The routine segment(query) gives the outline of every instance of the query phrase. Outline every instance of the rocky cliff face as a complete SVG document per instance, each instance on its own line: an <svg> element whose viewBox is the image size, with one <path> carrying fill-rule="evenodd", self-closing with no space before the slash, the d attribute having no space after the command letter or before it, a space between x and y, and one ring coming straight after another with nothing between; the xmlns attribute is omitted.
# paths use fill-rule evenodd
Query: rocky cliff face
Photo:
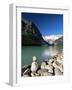
<svg viewBox="0 0 72 90"><path fill-rule="evenodd" d="M53 42L57 45L63 45L63 36L58 39L54 41L56 42Z"/></svg>
<svg viewBox="0 0 72 90"><path fill-rule="evenodd" d="M23 20L21 21L22 25L22 46L26 46L30 45L28 46L33 45L39 45L46 44L46 43L42 37L42 35L39 30L35 24L31 22L26 20Z"/></svg>

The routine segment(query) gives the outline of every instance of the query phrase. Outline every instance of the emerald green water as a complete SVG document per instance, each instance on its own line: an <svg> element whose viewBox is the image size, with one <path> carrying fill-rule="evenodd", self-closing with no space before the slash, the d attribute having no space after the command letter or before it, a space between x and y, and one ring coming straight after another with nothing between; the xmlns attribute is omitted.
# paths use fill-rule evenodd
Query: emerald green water
<svg viewBox="0 0 72 90"><path fill-rule="evenodd" d="M51 56L55 55L57 53L61 53L63 48L61 47L63 46L26 46L22 47L21 55L22 63L22 67L24 65L31 64L32 60L32 57L35 56L37 57L37 62L40 63L44 60L46 60Z"/></svg>

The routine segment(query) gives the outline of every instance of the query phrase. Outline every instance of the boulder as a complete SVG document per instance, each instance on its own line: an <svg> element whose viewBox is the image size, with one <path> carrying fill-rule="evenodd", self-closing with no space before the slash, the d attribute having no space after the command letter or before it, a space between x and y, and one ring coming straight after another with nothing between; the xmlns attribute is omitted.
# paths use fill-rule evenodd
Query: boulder
<svg viewBox="0 0 72 90"><path fill-rule="evenodd" d="M33 73L32 71L31 75L32 77L36 77L40 75L37 73Z"/></svg>
<svg viewBox="0 0 72 90"><path fill-rule="evenodd" d="M48 76L48 72L43 72L42 71L41 76Z"/></svg>
<svg viewBox="0 0 72 90"><path fill-rule="evenodd" d="M31 76L34 77L35 76L34 73L31 73Z"/></svg>
<svg viewBox="0 0 72 90"><path fill-rule="evenodd" d="M42 71L40 68L37 72L40 76L42 72Z"/></svg>
<svg viewBox="0 0 72 90"><path fill-rule="evenodd" d="M48 72L45 68L45 70L40 69L40 71L39 69L37 73L41 76L52 76L52 73Z"/></svg>
<svg viewBox="0 0 72 90"><path fill-rule="evenodd" d="M61 58L57 58L57 62L60 62L58 63L63 64L63 60Z"/></svg>
<svg viewBox="0 0 72 90"><path fill-rule="evenodd" d="M45 68L46 70L47 68L48 72L53 73L53 66L51 65L46 65Z"/></svg>
<svg viewBox="0 0 72 90"><path fill-rule="evenodd" d="M63 72L63 63L61 63L57 61L56 60L53 64L54 67L57 68L62 72Z"/></svg>
<svg viewBox="0 0 72 90"><path fill-rule="evenodd" d="M23 76L26 74L30 73L30 69L28 68L24 71Z"/></svg>
<svg viewBox="0 0 72 90"><path fill-rule="evenodd" d="M53 74L49 72L48 71L48 76L53 76Z"/></svg>
<svg viewBox="0 0 72 90"><path fill-rule="evenodd" d="M27 74L24 74L23 77L31 77Z"/></svg>
<svg viewBox="0 0 72 90"><path fill-rule="evenodd" d="M23 77L23 74L26 70L31 68L31 65L24 65L21 70L21 74Z"/></svg>
<svg viewBox="0 0 72 90"><path fill-rule="evenodd" d="M46 71L42 71L41 76L52 76L52 73Z"/></svg>
<svg viewBox="0 0 72 90"><path fill-rule="evenodd" d="M63 75L63 72L59 71L61 70L57 68L54 69L55 75Z"/></svg>
<svg viewBox="0 0 72 90"><path fill-rule="evenodd" d="M32 62L31 66L31 70L32 72L36 72L38 68L38 66L37 62Z"/></svg>
<svg viewBox="0 0 72 90"><path fill-rule="evenodd" d="M46 63L44 62L42 62L41 67L42 70L44 70L46 65Z"/></svg>
<svg viewBox="0 0 72 90"><path fill-rule="evenodd" d="M55 59L49 59L48 64L50 64L51 65L54 60Z"/></svg>
<svg viewBox="0 0 72 90"><path fill-rule="evenodd" d="M62 73L63 71L63 64L62 64L57 68L59 68Z"/></svg>
<svg viewBox="0 0 72 90"><path fill-rule="evenodd" d="M47 70L43 69L45 70L42 69L40 69L36 72L41 76L47 75Z"/></svg>

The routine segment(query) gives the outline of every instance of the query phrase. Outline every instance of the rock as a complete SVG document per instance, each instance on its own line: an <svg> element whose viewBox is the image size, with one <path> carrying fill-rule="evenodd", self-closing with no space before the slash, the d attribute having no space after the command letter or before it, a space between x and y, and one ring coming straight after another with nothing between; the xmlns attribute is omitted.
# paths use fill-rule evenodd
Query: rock
<svg viewBox="0 0 72 90"><path fill-rule="evenodd" d="M46 71L42 71L41 76L52 76L52 73Z"/></svg>
<svg viewBox="0 0 72 90"><path fill-rule="evenodd" d="M53 64L54 67L57 68L62 72L63 72L63 63L61 63L57 61L56 60Z"/></svg>
<svg viewBox="0 0 72 90"><path fill-rule="evenodd" d="M44 73L47 73L47 70L44 69L44 70L41 69L36 72L41 76L44 76Z"/></svg>
<svg viewBox="0 0 72 90"><path fill-rule="evenodd" d="M57 63L58 62L61 64L63 64L63 60L62 59L58 57L57 59Z"/></svg>
<svg viewBox="0 0 72 90"><path fill-rule="evenodd" d="M61 65L56 61L54 61L53 66L53 67L57 68Z"/></svg>
<svg viewBox="0 0 72 90"><path fill-rule="evenodd" d="M48 71L48 76L53 76L53 74L49 72Z"/></svg>
<svg viewBox="0 0 72 90"><path fill-rule="evenodd" d="M35 73L35 76L39 76L39 74L37 73Z"/></svg>
<svg viewBox="0 0 72 90"><path fill-rule="evenodd" d="M24 73L23 77L31 77L29 75L25 74Z"/></svg>
<svg viewBox="0 0 72 90"><path fill-rule="evenodd" d="M48 76L48 72L43 72L42 71L41 76Z"/></svg>
<svg viewBox="0 0 72 90"><path fill-rule="evenodd" d="M21 74L23 77L23 74L25 71L26 70L29 68L30 70L31 66L32 65L24 65L21 70Z"/></svg>
<svg viewBox="0 0 72 90"><path fill-rule="evenodd" d="M55 71L55 75L63 75L63 73L57 68L55 68L54 73Z"/></svg>
<svg viewBox="0 0 72 90"><path fill-rule="evenodd" d="M55 59L49 59L48 64L50 64L51 65L54 60Z"/></svg>
<svg viewBox="0 0 72 90"><path fill-rule="evenodd" d="M51 58L51 59L48 60L50 61L47 61L48 65L52 65L55 60L56 59Z"/></svg>
<svg viewBox="0 0 72 90"><path fill-rule="evenodd" d="M34 55L33 60L33 61L31 65L27 65L23 67L22 68L22 76L26 77L30 77L31 75L31 77L44 76L50 76L59 75L63 75L63 56L59 54L54 56L52 57L54 58L50 58L49 61L44 61L40 64L39 65L36 61L36 57ZM32 72L31 73L31 71L32 71Z"/></svg>
<svg viewBox="0 0 72 90"><path fill-rule="evenodd" d="M45 70L40 69L40 71L39 69L37 73L41 76L52 76L52 73L48 72L45 68Z"/></svg>
<svg viewBox="0 0 72 90"><path fill-rule="evenodd" d="M57 66L61 66L59 65L63 64L58 61L55 62Z"/></svg>
<svg viewBox="0 0 72 90"><path fill-rule="evenodd" d="M42 70L44 70L46 65L46 63L44 62L42 62L41 67Z"/></svg>
<svg viewBox="0 0 72 90"><path fill-rule="evenodd" d="M39 74L37 73L31 73L31 76L34 77L39 76Z"/></svg>
<svg viewBox="0 0 72 90"><path fill-rule="evenodd" d="M37 72L40 76L42 72L42 71L40 68Z"/></svg>
<svg viewBox="0 0 72 90"><path fill-rule="evenodd" d="M63 65L62 64L57 68L59 68L62 73L63 71Z"/></svg>
<svg viewBox="0 0 72 90"><path fill-rule="evenodd" d="M37 62L32 62L31 66L31 70L32 72L36 72L38 68L38 66Z"/></svg>
<svg viewBox="0 0 72 90"><path fill-rule="evenodd" d="M46 65L45 68L46 70L47 68L48 72L53 73L53 66L51 65Z"/></svg>
<svg viewBox="0 0 72 90"><path fill-rule="evenodd" d="M35 76L34 73L31 73L31 76L34 77Z"/></svg>
<svg viewBox="0 0 72 90"><path fill-rule="evenodd" d="M24 71L23 75L30 73L30 69L28 68Z"/></svg>
<svg viewBox="0 0 72 90"><path fill-rule="evenodd" d="M49 70L50 69L50 65L46 65L45 68L45 69Z"/></svg>

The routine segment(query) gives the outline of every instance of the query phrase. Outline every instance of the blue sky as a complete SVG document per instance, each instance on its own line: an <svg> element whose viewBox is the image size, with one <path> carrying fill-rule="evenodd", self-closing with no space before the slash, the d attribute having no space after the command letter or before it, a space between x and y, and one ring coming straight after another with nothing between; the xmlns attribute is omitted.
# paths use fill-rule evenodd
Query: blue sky
<svg viewBox="0 0 72 90"><path fill-rule="evenodd" d="M33 13L22 13L21 16L23 18L34 23L38 28L44 37L45 36L50 35L54 35L63 34L63 15L61 14L47 14Z"/></svg>

